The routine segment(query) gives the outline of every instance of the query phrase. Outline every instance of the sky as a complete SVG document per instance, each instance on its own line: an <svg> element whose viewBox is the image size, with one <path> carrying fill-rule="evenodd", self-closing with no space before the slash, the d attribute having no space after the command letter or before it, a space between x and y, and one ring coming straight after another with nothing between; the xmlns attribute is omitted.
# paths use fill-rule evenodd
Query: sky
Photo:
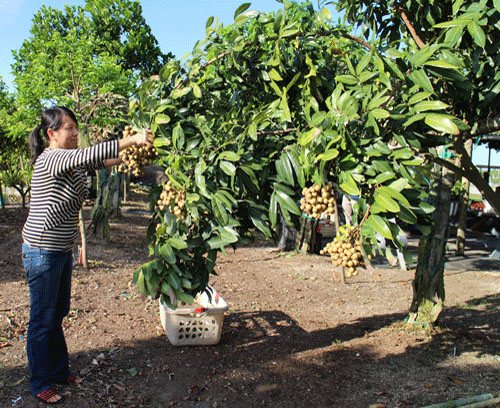
<svg viewBox="0 0 500 408"><path fill-rule="evenodd" d="M203 39L205 35L205 24L210 16L217 17L226 26L234 22L234 12L242 3L251 2L251 9L266 12L279 10L283 5L274 0L140 0L143 11L143 15L153 34L156 38L162 51L166 53L172 52L177 58L181 58L191 51L197 41ZM65 4L84 6L85 0L0 0L0 76L12 92L14 91L11 66L14 62L12 51L20 49L24 40L28 38L30 34L31 22L34 15L43 5L63 10ZM480 145L473 151L473 160L476 165L488 165L488 150L484 145ZM500 152L491 151L490 161L491 165L500 165ZM336 20L333 7L329 7ZM312 4L316 5L318 1L314 0Z"/></svg>

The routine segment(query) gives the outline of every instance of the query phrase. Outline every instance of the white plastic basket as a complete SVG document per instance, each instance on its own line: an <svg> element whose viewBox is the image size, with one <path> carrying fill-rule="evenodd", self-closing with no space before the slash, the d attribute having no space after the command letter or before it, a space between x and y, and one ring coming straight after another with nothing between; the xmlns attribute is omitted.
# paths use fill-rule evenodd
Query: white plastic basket
<svg viewBox="0 0 500 408"><path fill-rule="evenodd" d="M215 291L212 287L208 286L206 291L196 296L195 303L191 305L182 303L174 310L160 300L160 316L162 325L171 344L175 346L189 346L214 345L219 343L221 337L224 314L229 307L220 294ZM207 292L210 292L210 298Z"/></svg>

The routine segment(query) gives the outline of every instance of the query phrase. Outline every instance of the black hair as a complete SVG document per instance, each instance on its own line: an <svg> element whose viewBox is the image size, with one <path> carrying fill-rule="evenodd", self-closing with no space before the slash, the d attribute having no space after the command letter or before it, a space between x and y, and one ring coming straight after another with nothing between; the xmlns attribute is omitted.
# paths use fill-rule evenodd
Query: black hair
<svg viewBox="0 0 500 408"><path fill-rule="evenodd" d="M68 108L61 106L55 106L42 111L41 117L41 124L36 127L29 135L29 142L31 153L31 164L34 164L39 155L42 153L46 146L45 142L49 140L47 131L50 129L57 131L62 124L64 116L69 116L77 125L78 123L75 114ZM39 132L42 131L45 138L45 141Z"/></svg>

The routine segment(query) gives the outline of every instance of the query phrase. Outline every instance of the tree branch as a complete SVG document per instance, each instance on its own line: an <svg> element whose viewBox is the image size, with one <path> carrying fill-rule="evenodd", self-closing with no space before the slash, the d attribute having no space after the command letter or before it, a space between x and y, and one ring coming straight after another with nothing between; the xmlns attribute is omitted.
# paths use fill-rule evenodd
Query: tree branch
<svg viewBox="0 0 500 408"><path fill-rule="evenodd" d="M350 39L366 47L370 50L372 49L372 46L368 43L362 39L358 37L348 34L342 34L343 37Z"/></svg>
<svg viewBox="0 0 500 408"><path fill-rule="evenodd" d="M398 3L397 2L396 7L397 11L399 12L407 28L415 41L419 47L420 48L424 48L426 44L425 44L419 36L415 29L411 23L402 5Z"/></svg>

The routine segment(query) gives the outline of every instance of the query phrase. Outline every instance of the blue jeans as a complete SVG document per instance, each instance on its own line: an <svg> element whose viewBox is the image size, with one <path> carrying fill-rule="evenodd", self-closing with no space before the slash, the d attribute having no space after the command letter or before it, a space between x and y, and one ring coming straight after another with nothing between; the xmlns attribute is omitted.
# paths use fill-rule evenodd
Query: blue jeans
<svg viewBox="0 0 500 408"><path fill-rule="evenodd" d="M70 376L68 353L62 327L62 320L69 313L72 269L72 251L66 252L51 251L22 244L22 253L24 265L29 286L30 300L30 316L27 337L27 354L30 373L30 391L34 396L43 391L52 388L52 382L63 381Z"/></svg>

